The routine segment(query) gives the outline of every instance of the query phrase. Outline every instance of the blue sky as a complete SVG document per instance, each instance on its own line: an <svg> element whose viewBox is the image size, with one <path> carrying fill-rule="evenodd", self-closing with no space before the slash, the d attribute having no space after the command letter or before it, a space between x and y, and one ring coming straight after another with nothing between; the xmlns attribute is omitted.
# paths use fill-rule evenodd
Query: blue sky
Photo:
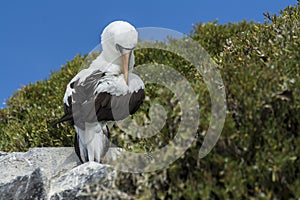
<svg viewBox="0 0 300 200"><path fill-rule="evenodd" d="M2 102L10 97L16 90L24 85L48 78L51 71L57 71L66 61L71 60L77 53L85 54L91 51L99 42L99 36L104 27L110 22L119 19L128 21L138 28L141 27L162 27L171 29L188 34L192 28L192 25L198 22L207 22L218 19L219 23L238 22L244 19L259 22L263 22L263 13L268 12L275 13L289 5L297 4L297 0L267 0L263 1L259 0L246 1L240 0L219 0L169 1L155 0L147 1L127 0L117 1L91 0L87 1L71 0L29 0L25 1L19 0L5 0L0 2L0 56L1 60L0 67L1 71L0 76L0 108L5 106Z"/></svg>

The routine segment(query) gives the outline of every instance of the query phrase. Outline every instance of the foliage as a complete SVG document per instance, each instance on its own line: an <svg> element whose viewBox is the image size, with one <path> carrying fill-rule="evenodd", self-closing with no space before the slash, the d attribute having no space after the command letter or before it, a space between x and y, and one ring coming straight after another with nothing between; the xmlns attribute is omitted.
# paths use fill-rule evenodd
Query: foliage
<svg viewBox="0 0 300 200"><path fill-rule="evenodd" d="M201 118L198 131L198 136L190 149L179 159L168 168L154 173L132 174L118 173L118 178L114 185L121 195L141 199L199 199L294 199L300 197L300 134L300 90L300 11L299 4L285 9L278 16L265 13L266 20L264 24L250 22L232 23L220 25L215 22L204 24L198 24L191 32L191 37L202 45L210 54L219 66L226 88L228 112L223 132L218 142L210 154L203 159L199 159L198 155L203 139L203 132L207 129L210 115L210 103L209 94L201 76L192 70L191 64L180 57L169 52L152 49L140 50L136 52L136 64L147 63L161 63L172 66L185 76L190 82L195 91L200 94L199 99ZM17 91L7 103L7 108L0 111L0 147L2 151L23 151L36 146L72 146L74 129L66 124L61 125L59 129L51 128L50 123L63 114L62 101L64 89L69 81L77 72L86 57L76 56L73 60L62 67L61 71L52 73L51 77L47 80L28 85ZM158 135L149 139L138 139L127 135L115 126L112 130L112 140L130 150L149 152L166 144L176 133L180 112L178 103L169 91L156 85L147 85L146 94L152 102L159 102L169 112L166 124ZM147 114L151 101L146 101L135 117L141 121L150 120ZM91 197L95 197L105 189L95 186ZM160 96L166 97L161 100Z"/></svg>
<svg viewBox="0 0 300 200"><path fill-rule="evenodd" d="M60 128L60 132L52 128L51 123L58 119L58 117L63 115L63 107L62 100L66 85L77 72L83 61L83 57L78 54L72 61L67 63L59 72L53 72L48 80L41 81L25 86L16 92L7 102L7 108L1 110L0 132L1 136L0 145L2 151L24 151L30 148L40 146L70 146L72 143L74 133L73 128L64 123Z"/></svg>

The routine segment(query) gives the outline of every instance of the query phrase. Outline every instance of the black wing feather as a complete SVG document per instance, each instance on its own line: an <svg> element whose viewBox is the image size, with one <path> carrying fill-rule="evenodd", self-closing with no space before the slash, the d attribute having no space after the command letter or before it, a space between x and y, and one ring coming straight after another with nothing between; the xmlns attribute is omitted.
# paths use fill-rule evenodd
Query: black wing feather
<svg viewBox="0 0 300 200"><path fill-rule="evenodd" d="M84 122L106 121L110 121L121 120L125 118L130 114L134 114L142 104L145 97L144 89L141 89L136 92L125 94L127 95L119 96L112 95L107 92L102 92L95 95L94 90L97 86L97 85L101 83L101 78L106 74L100 71L95 71L94 73L87 77L85 81L79 85L77 80L71 84L76 91L68 98L68 102L69 106L65 104L65 115L59 120L54 124L60 123L64 121L69 121L74 125L74 118L76 121L76 125L80 128L84 130Z"/></svg>

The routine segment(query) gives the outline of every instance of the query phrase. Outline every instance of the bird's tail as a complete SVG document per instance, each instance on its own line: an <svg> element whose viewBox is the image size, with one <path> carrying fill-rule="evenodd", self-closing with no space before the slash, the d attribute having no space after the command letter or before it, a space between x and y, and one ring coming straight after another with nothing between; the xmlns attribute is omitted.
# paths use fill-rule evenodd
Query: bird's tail
<svg viewBox="0 0 300 200"><path fill-rule="evenodd" d="M56 125L66 121L71 121L71 124L73 120L73 116L68 113L66 113L66 114L56 121L52 123L51 122L51 126L56 126Z"/></svg>
<svg viewBox="0 0 300 200"><path fill-rule="evenodd" d="M80 129L80 128L75 125L76 134L75 143L75 150L81 162L93 161L100 162L103 158L108 150L109 146L110 146L108 129L106 125L106 122L99 122L87 123L86 121L85 126L85 130Z"/></svg>

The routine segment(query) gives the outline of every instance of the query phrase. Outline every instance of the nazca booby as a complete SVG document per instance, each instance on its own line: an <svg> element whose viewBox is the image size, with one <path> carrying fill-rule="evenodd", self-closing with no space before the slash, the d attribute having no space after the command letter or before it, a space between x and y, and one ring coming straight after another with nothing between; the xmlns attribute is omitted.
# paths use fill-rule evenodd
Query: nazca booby
<svg viewBox="0 0 300 200"><path fill-rule="evenodd" d="M134 114L141 105L145 97L144 90L144 82L136 75L132 71L134 64L134 55L133 51L138 41L138 34L135 28L127 22L121 21L116 21L109 24L102 32L101 37L102 52L90 65L87 69L81 70L70 82L67 86L64 98L64 102L65 114L57 123L65 121L71 121L75 128L75 150L81 162L94 161L101 162L109 147L109 131L107 125L107 121L114 120L120 120L125 118L130 114Z"/></svg>

